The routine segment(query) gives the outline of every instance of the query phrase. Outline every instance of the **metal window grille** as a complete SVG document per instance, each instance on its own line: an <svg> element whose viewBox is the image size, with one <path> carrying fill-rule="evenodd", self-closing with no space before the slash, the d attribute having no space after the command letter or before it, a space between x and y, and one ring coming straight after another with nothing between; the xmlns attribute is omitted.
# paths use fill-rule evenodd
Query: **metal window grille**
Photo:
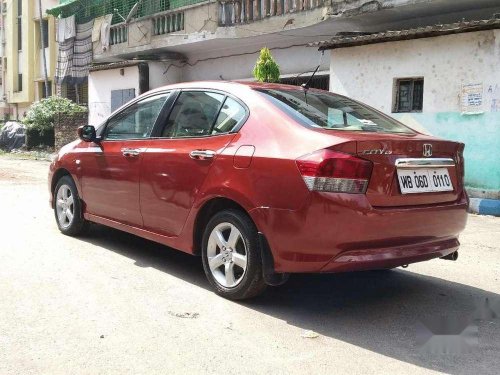
<svg viewBox="0 0 500 375"><path fill-rule="evenodd" d="M397 79L395 83L395 103L393 112L399 113L406 112L421 112L423 108L423 98L424 78L406 78L404 79Z"/></svg>
<svg viewBox="0 0 500 375"><path fill-rule="evenodd" d="M62 0L60 5L46 11L54 16L68 17L74 14L77 23L83 23L100 16L108 14L113 14L112 25L123 22L122 16L126 18L132 8L139 0L77 0L64 3ZM138 7L137 12L134 18L138 18L153 15L161 12L170 10L203 2L207 0L143 0Z"/></svg>
<svg viewBox="0 0 500 375"><path fill-rule="evenodd" d="M73 85L63 84L61 87L61 96L69 99L78 104L82 105L86 105L88 102L88 83L77 85Z"/></svg>

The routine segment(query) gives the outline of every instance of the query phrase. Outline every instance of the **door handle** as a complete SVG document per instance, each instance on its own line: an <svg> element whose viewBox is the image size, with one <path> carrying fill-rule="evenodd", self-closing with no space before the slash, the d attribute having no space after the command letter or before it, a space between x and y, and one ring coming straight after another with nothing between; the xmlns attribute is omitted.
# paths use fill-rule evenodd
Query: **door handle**
<svg viewBox="0 0 500 375"><path fill-rule="evenodd" d="M121 151L123 155L123 156L128 157L135 157L139 155L140 154L140 150L139 149L123 148L122 147Z"/></svg>
<svg viewBox="0 0 500 375"><path fill-rule="evenodd" d="M189 155L192 159L203 160L211 159L215 157L216 153L215 151L209 150L192 150Z"/></svg>

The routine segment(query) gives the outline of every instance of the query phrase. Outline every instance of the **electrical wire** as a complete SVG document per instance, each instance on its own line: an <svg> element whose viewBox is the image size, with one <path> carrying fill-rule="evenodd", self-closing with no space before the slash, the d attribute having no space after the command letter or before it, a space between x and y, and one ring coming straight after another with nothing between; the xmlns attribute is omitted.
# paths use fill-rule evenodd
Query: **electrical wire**
<svg viewBox="0 0 500 375"><path fill-rule="evenodd" d="M258 31L243 27L235 25L229 25L224 27L232 27L254 33L256 35L265 35L274 34L284 36L296 37L309 38L313 38L322 37L331 38L334 37L330 34L322 34L310 35L290 34L285 32L287 31L281 31L275 32L271 31L265 32ZM302 28L297 28L300 29Z"/></svg>
<svg viewBox="0 0 500 375"><path fill-rule="evenodd" d="M182 67L188 66L192 67L201 62L220 59L225 58L236 57L256 54L260 52L260 49L255 51L250 52L246 52L240 53L221 56L211 57L196 60L193 62L185 61L181 63L181 65L174 63L169 64L169 65L163 73L164 75L167 74L171 67L184 68ZM283 50L296 47L300 47L307 46L309 43L302 43L300 44L295 44L283 47L279 47L269 48L271 50Z"/></svg>

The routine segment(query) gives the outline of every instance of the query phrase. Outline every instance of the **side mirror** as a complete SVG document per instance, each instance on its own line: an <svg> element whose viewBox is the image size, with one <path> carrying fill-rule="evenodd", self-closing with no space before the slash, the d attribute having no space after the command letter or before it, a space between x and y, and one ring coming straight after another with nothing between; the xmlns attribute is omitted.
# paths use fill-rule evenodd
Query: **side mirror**
<svg viewBox="0 0 500 375"><path fill-rule="evenodd" d="M80 126L77 131L79 137L82 141L89 142L95 142L97 139L95 127L91 125L83 125L85 126Z"/></svg>

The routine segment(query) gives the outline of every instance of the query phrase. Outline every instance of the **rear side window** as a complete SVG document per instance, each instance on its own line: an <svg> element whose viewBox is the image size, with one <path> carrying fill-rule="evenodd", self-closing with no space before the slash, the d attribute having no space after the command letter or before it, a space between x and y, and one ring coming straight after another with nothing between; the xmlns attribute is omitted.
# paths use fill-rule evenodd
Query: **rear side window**
<svg viewBox="0 0 500 375"><path fill-rule="evenodd" d="M171 137L175 138L188 137L197 137L210 135L213 127L225 98L225 96L218 93L198 91L182 92L177 99L172 110L162 133L162 137Z"/></svg>
<svg viewBox="0 0 500 375"><path fill-rule="evenodd" d="M220 111L211 134L226 133L231 131L243 121L246 115L246 112L242 105L241 105L235 100L229 97L227 97Z"/></svg>
<svg viewBox="0 0 500 375"><path fill-rule="evenodd" d="M258 91L264 96L301 124L309 127L326 129L331 130L354 131L360 131L382 133L395 133L414 134L414 131L395 120L381 114L368 107L357 102L344 97L329 93L324 93L311 90L280 90L264 89Z"/></svg>

